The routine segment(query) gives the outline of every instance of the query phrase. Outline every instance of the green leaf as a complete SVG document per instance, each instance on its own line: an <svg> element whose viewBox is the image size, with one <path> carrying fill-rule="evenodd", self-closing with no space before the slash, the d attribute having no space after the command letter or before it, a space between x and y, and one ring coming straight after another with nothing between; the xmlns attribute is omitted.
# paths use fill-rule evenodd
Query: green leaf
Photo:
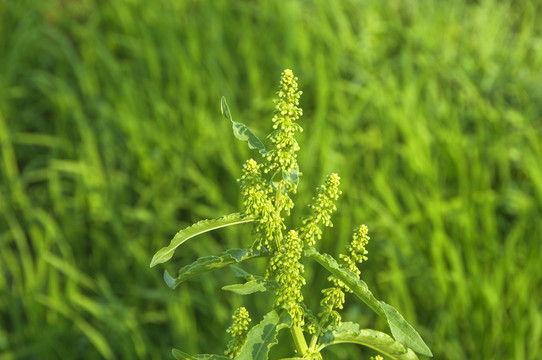
<svg viewBox="0 0 542 360"><path fill-rule="evenodd" d="M263 279L256 279L247 282L243 284L237 284L229 285L222 287L223 290L230 291L242 295L246 295L251 294L257 292L263 292L268 291L273 292L277 289L278 285L275 281L267 281Z"/></svg>
<svg viewBox="0 0 542 360"><path fill-rule="evenodd" d="M207 232L220 228L254 221L254 218L244 214L234 213L216 219L200 221L178 232L171 241L169 245L156 252L152 259L150 266L151 267L167 261L172 257L175 250L178 247L183 243L191 238L201 234Z"/></svg>
<svg viewBox="0 0 542 360"><path fill-rule="evenodd" d="M358 278L358 276L351 271L340 267L334 258L327 254L319 254L314 248L310 248L305 251L305 255L318 262L331 273L345 283L354 293L354 294L364 302L380 316L384 318L387 318L385 313L381 306L380 302L377 300L369 289L366 283Z"/></svg>
<svg viewBox="0 0 542 360"><path fill-rule="evenodd" d="M180 360L197 360L201 359L208 360L230 360L230 358L224 356L212 354L203 354L192 356L177 349L172 349L172 353L175 359Z"/></svg>
<svg viewBox="0 0 542 360"><path fill-rule="evenodd" d="M179 270L178 277L176 278L171 277L166 270L164 274L164 279L166 283L170 288L175 289L178 285L187 280L203 273L213 270L225 267L231 264L238 263L247 260L260 257L268 256L267 250L263 250L252 252L248 249L229 249L220 256L209 256L200 258L190 264L185 266Z"/></svg>
<svg viewBox="0 0 542 360"><path fill-rule="evenodd" d="M299 176L303 175L302 174L299 170L298 168L293 168L288 171L285 171L283 175L285 180L289 181L297 186L299 182Z"/></svg>
<svg viewBox="0 0 542 360"><path fill-rule="evenodd" d="M196 359L192 356L177 349L172 349L172 354L175 359L180 360L193 360Z"/></svg>
<svg viewBox="0 0 542 360"><path fill-rule="evenodd" d="M369 329L359 329L359 325L354 323L344 323L333 330L327 330L320 339L318 349L319 351L329 346L342 343L353 343L363 345L373 349L392 359L401 360L417 360L418 358L412 350L392 338L392 337L385 333Z"/></svg>
<svg viewBox="0 0 542 360"><path fill-rule="evenodd" d="M175 284L176 280L176 279L171 276L167 271L164 271L163 278L169 288L170 287L171 289L175 289L177 285Z"/></svg>
<svg viewBox="0 0 542 360"><path fill-rule="evenodd" d="M276 171L271 178L270 183L273 189L275 190L279 187L280 183L284 181L289 182L297 186L299 182L299 178L302 174L297 167L292 169L288 170L281 169ZM284 194L288 191L285 187L282 190Z"/></svg>
<svg viewBox="0 0 542 360"><path fill-rule="evenodd" d="M292 319L288 313L284 312L279 316L275 310L273 310L266 315L261 322L250 330L247 335L247 340L236 359L237 360L267 360L269 351L277 342L276 336L280 330L286 327L290 327L292 323Z"/></svg>
<svg viewBox="0 0 542 360"><path fill-rule="evenodd" d="M345 283L354 293L359 298L363 301L380 316L387 320L393 335L397 341L399 341L410 348L419 353L428 356L432 356L432 353L416 331L394 308L376 299L372 293L368 288L367 284L358 278L358 276L351 271L340 267L335 260L330 255L318 253L314 248L310 248L305 251L305 255L318 262L331 273Z"/></svg>
<svg viewBox="0 0 542 360"><path fill-rule="evenodd" d="M232 122L232 126L235 137L243 141L247 141L249 148L254 149L259 149L260 154L264 155L267 152L263 143L247 126L241 123L237 122L232 119L230 111L228 106L224 97L221 97L221 110L224 117Z"/></svg>
<svg viewBox="0 0 542 360"><path fill-rule="evenodd" d="M230 264L230 269L235 276L238 277L242 278L247 281L253 280L256 279L257 276L249 273L242 269L238 267L231 265Z"/></svg>
<svg viewBox="0 0 542 360"><path fill-rule="evenodd" d="M418 333L403 317L395 308L382 301L380 303L385 312L392 334L396 340L406 345L418 353L429 357L433 356L432 352L424 342Z"/></svg>

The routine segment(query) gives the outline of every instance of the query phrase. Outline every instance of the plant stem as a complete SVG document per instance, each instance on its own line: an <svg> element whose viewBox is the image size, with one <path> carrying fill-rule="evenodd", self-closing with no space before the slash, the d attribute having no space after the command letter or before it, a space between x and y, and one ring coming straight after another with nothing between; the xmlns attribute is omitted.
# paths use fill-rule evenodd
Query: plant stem
<svg viewBox="0 0 542 360"><path fill-rule="evenodd" d="M318 339L318 335L316 334L314 334L312 338L309 347L310 345L310 349L314 349L316 348L316 344Z"/></svg>
<svg viewBox="0 0 542 360"><path fill-rule="evenodd" d="M308 347L302 330L300 326L298 325L294 325L291 327L291 331L292 335L298 354L303 357L305 356L308 350Z"/></svg>

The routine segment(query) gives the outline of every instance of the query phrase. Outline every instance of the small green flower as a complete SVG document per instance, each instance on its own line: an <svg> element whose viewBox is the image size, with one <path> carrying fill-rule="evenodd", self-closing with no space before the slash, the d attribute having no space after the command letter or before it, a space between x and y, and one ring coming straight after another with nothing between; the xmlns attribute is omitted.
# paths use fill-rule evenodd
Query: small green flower
<svg viewBox="0 0 542 360"><path fill-rule="evenodd" d="M340 178L336 173L332 173L327 177L325 182L321 187L317 188L317 196L313 200L313 204L308 205L312 211L312 215L303 220L303 225L301 229L301 237L306 245L307 247L314 246L317 240L321 239L322 231L319 225L321 224L328 227L332 227L331 215L336 209L334 202L342 192L338 189L340 182Z"/></svg>
<svg viewBox="0 0 542 360"><path fill-rule="evenodd" d="M310 334L315 334L317 333L319 328L318 319L313 315L311 311L306 308L304 310L304 316L305 322L304 329Z"/></svg>
<svg viewBox="0 0 542 360"><path fill-rule="evenodd" d="M243 307L239 307L233 315L232 317L233 321L232 325L226 331L232 335L232 340L228 343L228 348L224 353L231 358L235 358L239 353L244 345L246 341L249 328L249 324L251 320L248 311Z"/></svg>
<svg viewBox="0 0 542 360"><path fill-rule="evenodd" d="M302 275L304 271L304 267L299 261L302 251L302 243L296 230L290 230L283 245L271 260L268 269L268 277L275 273L275 278L279 286L276 294L275 307L287 310L296 325L302 326L304 323L303 315L304 311L300 304L303 300L303 296L301 292L301 287L305 284L305 280Z"/></svg>
<svg viewBox="0 0 542 360"><path fill-rule="evenodd" d="M273 120L273 132L268 137L275 147L266 154L267 165L265 171L274 173L280 170L289 173L298 169L297 158L296 152L300 149L298 144L294 136L296 132L301 132L302 128L295 122L299 119L302 114L302 109L298 107L300 97L302 92L298 90L297 77L294 76L292 71L287 69L283 71L279 90L277 93L278 97L275 101L275 110ZM295 192L296 185L289 181L283 181L287 185L289 191Z"/></svg>
<svg viewBox="0 0 542 360"><path fill-rule="evenodd" d="M261 173L262 165L259 165L254 159L249 159L243 167L243 175L239 180L241 184L245 213L256 218L255 224L256 240L253 247L259 251L264 245L272 254L280 243L282 238L282 231L285 227L280 213L273 204L272 189L268 182L263 177Z"/></svg>
<svg viewBox="0 0 542 360"><path fill-rule="evenodd" d="M362 262L368 260L367 256L368 252L365 247L370 239L368 235L368 229L366 225L362 225L354 232L353 236L352 241L347 245L348 255L339 254L339 258L344 261L343 262L345 266L343 267L347 268L355 273L360 277L360 271L358 267Z"/></svg>
<svg viewBox="0 0 542 360"><path fill-rule="evenodd" d="M249 159L243 166L243 176L238 180L241 184L241 190L246 214L254 216L258 218L272 210L272 206L268 195L271 189L263 178L260 170L262 166L253 159Z"/></svg>
<svg viewBox="0 0 542 360"><path fill-rule="evenodd" d="M341 316L336 309L342 309L345 301L345 294L341 288L337 286L336 287L332 287L322 290L324 297L320 303L321 308L321 312L318 314L321 318L321 323L322 327L332 326L333 327L339 326L341 323Z"/></svg>
<svg viewBox="0 0 542 360"><path fill-rule="evenodd" d="M322 327L329 326L338 326L341 322L341 315L334 309L342 309L345 301L345 292L353 292L350 288L339 279L332 275L327 278L335 285L334 286L323 290L324 297L320 304L322 309L320 313ZM351 241L346 247L349 255L340 254L339 257L342 261L342 268L348 269L355 273L359 279L360 273L358 265L367 260L367 251L365 248L370 238L368 235L368 229L366 225L361 225L354 233Z"/></svg>

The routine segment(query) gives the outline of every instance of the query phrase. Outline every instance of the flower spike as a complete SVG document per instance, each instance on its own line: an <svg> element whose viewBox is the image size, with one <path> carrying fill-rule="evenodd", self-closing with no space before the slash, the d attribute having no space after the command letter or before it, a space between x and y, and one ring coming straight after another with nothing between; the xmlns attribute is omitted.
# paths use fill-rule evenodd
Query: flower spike
<svg viewBox="0 0 542 360"><path fill-rule="evenodd" d="M246 341L249 328L249 324L251 320L248 312L245 307L239 307L233 315L232 317L233 321L232 325L226 331L232 335L232 340L228 343L228 348L224 353L231 358L235 358L239 353Z"/></svg>

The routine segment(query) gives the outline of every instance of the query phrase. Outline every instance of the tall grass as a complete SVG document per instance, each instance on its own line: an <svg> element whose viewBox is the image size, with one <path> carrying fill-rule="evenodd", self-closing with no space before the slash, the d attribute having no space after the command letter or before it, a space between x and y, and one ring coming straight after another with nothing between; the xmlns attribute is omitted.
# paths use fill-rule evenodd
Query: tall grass
<svg viewBox="0 0 542 360"><path fill-rule="evenodd" d="M0 359L167 359L172 346L191 352L220 352L232 308L242 300L224 294L212 284L232 282L229 273L211 274L218 280L189 283L174 293L164 285L159 270L147 268L152 254L186 224L241 209L236 180L242 162L250 153L230 135L229 124L220 117L219 98L226 95L234 116L262 135L268 132L275 88L281 69L292 68L299 77L303 94L302 179L300 193L319 184L327 172L339 172L344 193L334 227L341 236L321 245L325 252L341 251L355 225L365 221L373 235L362 277L409 320L422 334L438 359L539 359L542 355L542 274L540 270L542 201L542 30L540 6L528 1L288 1L114 1L0 1ZM216 254L228 247L243 246L248 227L200 239L182 251L178 266L201 255ZM340 352L332 350L326 355L335 359L359 358L359 348L352 347ZM348 314L354 321L373 321L363 307L349 307ZM258 298L248 309L257 314L266 298ZM316 305L320 294L311 294Z"/></svg>

